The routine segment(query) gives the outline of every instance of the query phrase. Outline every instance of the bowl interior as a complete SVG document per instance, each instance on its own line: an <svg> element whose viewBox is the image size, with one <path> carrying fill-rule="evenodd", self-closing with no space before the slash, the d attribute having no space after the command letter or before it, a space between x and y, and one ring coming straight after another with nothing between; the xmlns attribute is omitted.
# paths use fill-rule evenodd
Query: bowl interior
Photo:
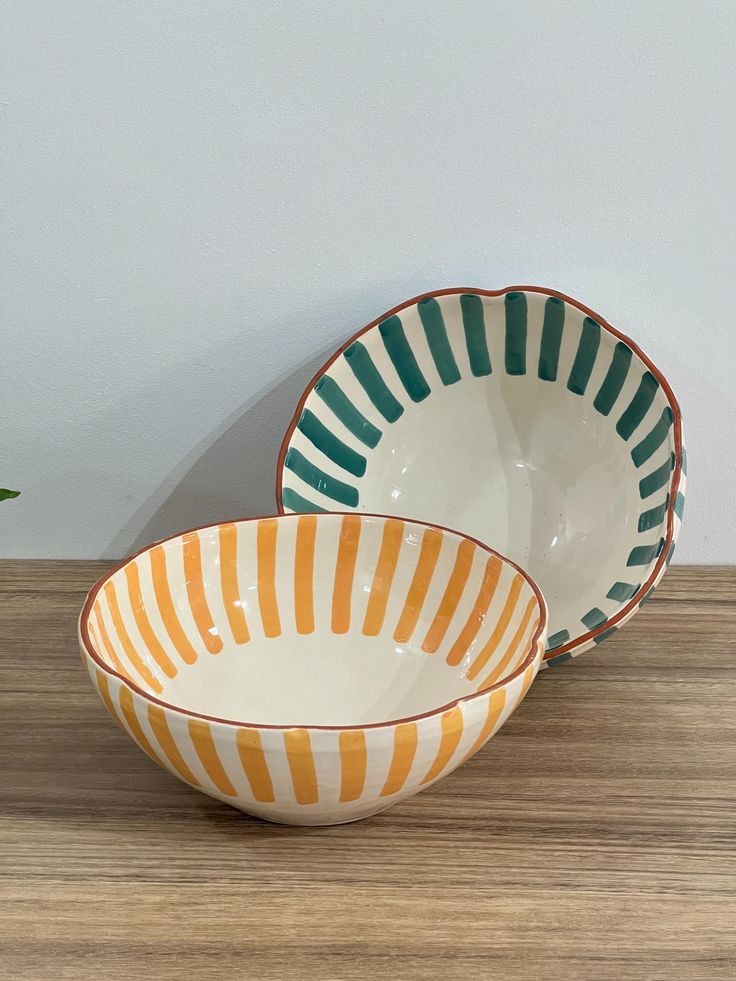
<svg viewBox="0 0 736 981"><path fill-rule="evenodd" d="M531 655L543 617L542 603L529 580L505 560L460 535L415 523L369 516L331 514L290 516L224 524L194 531L147 549L120 567L92 593L83 616L96 657L146 692L174 706L217 718L259 725L360 725L390 721L424 713L495 684L514 673Z"/></svg>
<svg viewBox="0 0 736 981"><path fill-rule="evenodd" d="M285 510L346 507L412 517L454 527L500 550L530 572L541 588L550 609L550 648L560 647L611 618L650 576L665 543L675 456L673 410L666 392L632 347L570 303L541 292L513 292L494 297L457 293L423 299L367 330L330 364L307 396L290 437L282 471L282 503Z"/></svg>

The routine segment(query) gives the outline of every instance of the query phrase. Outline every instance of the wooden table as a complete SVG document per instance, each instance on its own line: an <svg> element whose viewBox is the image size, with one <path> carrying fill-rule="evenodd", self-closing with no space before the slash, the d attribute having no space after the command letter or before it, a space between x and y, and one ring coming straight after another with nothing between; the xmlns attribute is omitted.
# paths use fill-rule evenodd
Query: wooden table
<svg viewBox="0 0 736 981"><path fill-rule="evenodd" d="M736 975L736 569L672 568L655 597L627 627L595 652L542 674L517 714L473 761L426 792L362 824L322 829L286 828L259 822L184 786L158 769L110 722L81 668L76 647L76 616L88 585L106 568L105 563L0 562L0 979L192 979L298 979L500 979L733 979Z"/></svg>

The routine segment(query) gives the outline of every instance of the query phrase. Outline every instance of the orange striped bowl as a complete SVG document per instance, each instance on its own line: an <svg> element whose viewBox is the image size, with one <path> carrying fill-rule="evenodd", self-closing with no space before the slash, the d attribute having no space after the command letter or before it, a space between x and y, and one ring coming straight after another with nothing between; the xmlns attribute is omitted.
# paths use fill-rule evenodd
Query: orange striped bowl
<svg viewBox="0 0 736 981"><path fill-rule="evenodd" d="M440 779L478 751L517 707L538 671L546 639L547 609L536 584L516 566L476 540L436 526L381 516L333 513L279 516L204 527L149 547L110 571L90 592L79 620L82 660L109 713L153 760L193 787L261 818L288 824L331 824L356 820L382 810Z"/></svg>

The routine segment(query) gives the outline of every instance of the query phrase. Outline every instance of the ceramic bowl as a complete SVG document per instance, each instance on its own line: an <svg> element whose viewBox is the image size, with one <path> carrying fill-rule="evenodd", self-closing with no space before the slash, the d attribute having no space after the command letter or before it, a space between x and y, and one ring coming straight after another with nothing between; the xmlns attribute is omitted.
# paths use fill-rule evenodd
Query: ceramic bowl
<svg viewBox="0 0 736 981"><path fill-rule="evenodd" d="M304 392L281 448L276 495L280 512L346 509L407 516L451 526L494 546L529 571L539 585L551 610L547 661L564 660L604 640L634 614L662 576L674 550L684 507L685 461L679 407L665 378L638 346L582 304L562 294L536 287L512 287L497 291L454 289L427 294L400 305L355 334L321 369Z"/></svg>
<svg viewBox="0 0 736 981"><path fill-rule="evenodd" d="M546 632L546 607L538 589L528 575L484 545L443 528L378 516L322 514L256 519L204 527L147 548L106 575L90 592L79 620L83 663L110 714L153 760L190 785L259 817L290 824L340 824L373 814L435 782L477 751L501 726L522 699L540 666Z"/></svg>

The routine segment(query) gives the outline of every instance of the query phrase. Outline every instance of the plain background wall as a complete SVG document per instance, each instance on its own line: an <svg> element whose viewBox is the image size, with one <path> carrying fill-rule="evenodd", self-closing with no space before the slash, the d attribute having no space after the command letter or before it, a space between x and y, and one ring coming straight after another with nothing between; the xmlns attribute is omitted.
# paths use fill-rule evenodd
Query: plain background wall
<svg viewBox="0 0 736 981"><path fill-rule="evenodd" d="M553 286L580 299L636 339L668 376L682 404L691 471L679 562L735 562L734 485L736 481L736 330L732 286L736 254L735 5L731 2L477 2L174 0L7 0L0 5L1 222L0 485L21 488L22 498L0 505L0 555L23 557L116 557L149 540L207 520L274 511L273 473L278 443L304 384L327 353L353 331L392 305L423 290L451 285L496 287L519 282Z"/></svg>

